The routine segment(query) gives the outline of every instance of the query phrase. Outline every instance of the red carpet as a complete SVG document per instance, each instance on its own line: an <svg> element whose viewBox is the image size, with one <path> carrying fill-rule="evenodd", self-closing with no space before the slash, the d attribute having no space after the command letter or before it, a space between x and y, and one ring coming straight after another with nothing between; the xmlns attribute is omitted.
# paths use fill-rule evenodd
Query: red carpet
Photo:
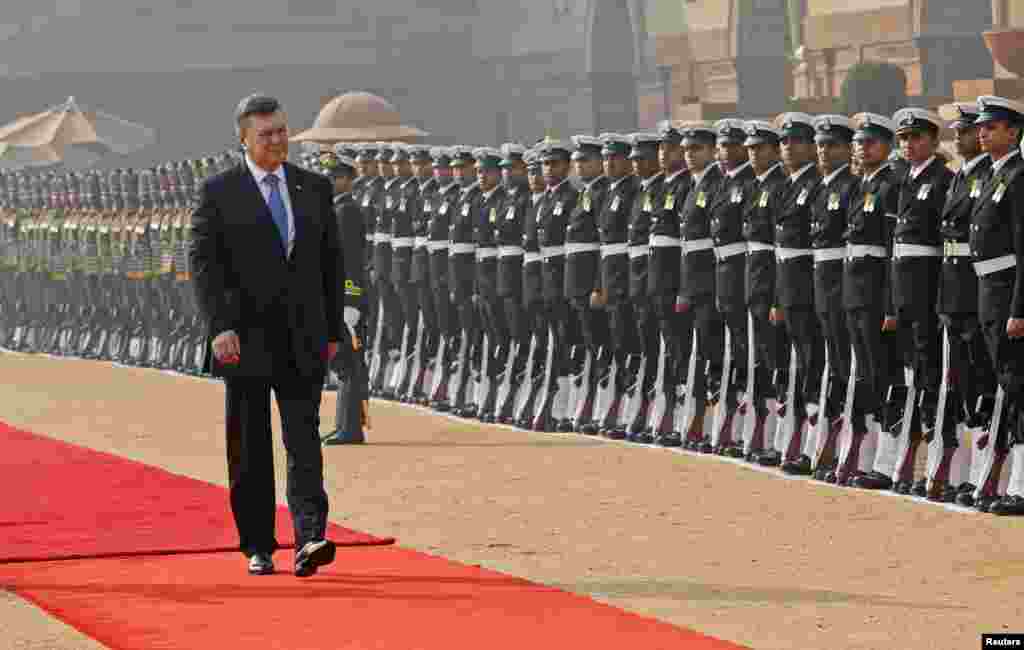
<svg viewBox="0 0 1024 650"><path fill-rule="evenodd" d="M95 557L227 551L237 550L238 540L231 515L227 492L224 488L133 461L11 428L0 423L0 550L0 563ZM392 544L394 539L384 539L332 525L328 536L342 546ZM277 516L277 540L283 545L292 545L291 519L283 506Z"/></svg>
<svg viewBox="0 0 1024 650"><path fill-rule="evenodd" d="M340 549L336 561L313 578L302 580L286 574L264 577L246 576L243 558L234 554L186 555L0 565L0 588L11 589L106 645L117 649L230 648L440 650L531 650L676 649L723 650L741 647L613 608L582 597L501 574L394 547ZM292 552L276 554L279 569L290 566Z"/></svg>

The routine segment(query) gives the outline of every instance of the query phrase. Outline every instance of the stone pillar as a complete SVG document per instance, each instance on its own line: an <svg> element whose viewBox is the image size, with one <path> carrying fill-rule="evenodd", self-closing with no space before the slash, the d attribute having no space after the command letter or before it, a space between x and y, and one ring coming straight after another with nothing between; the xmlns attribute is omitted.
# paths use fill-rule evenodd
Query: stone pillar
<svg viewBox="0 0 1024 650"><path fill-rule="evenodd" d="M914 40L920 52L922 81L922 94L934 97L952 96L953 81L964 79L990 78L993 74L992 59L980 33L991 28L993 21L992 10L999 0L992 4L979 2L969 11L963 11L963 0L925 0L917 6L920 13L919 31Z"/></svg>
<svg viewBox="0 0 1024 650"><path fill-rule="evenodd" d="M737 84L739 93L738 104L745 115L773 115L785 110L793 86L791 65L786 47L786 0L732 0L734 4Z"/></svg>
<svg viewBox="0 0 1024 650"><path fill-rule="evenodd" d="M594 133L608 131L629 132L636 129L638 121L638 94L635 68L639 57L635 49L636 42L630 4L625 0L604 0L596 4L589 32L589 79L592 91Z"/></svg>

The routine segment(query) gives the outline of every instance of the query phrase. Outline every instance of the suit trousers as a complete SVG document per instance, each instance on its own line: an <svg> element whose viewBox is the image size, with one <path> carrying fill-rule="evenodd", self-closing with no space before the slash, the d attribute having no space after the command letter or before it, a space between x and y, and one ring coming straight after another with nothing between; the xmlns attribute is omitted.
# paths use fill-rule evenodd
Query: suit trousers
<svg viewBox="0 0 1024 650"><path fill-rule="evenodd" d="M240 549L248 556L257 553L272 553L277 547L275 536L276 495L275 490L270 395L273 390L279 408L287 460L287 500L291 512L297 549L308 542L325 538L328 510L328 498L324 489L322 452L319 436L319 410L324 372L313 378L286 375L272 379L226 378L226 433L231 507L239 535Z"/></svg>
<svg viewBox="0 0 1024 650"><path fill-rule="evenodd" d="M824 368L824 343L821 333L819 321L811 305L790 306L783 310L786 328L796 354L796 367L797 375L795 383L795 407L798 418L804 416L804 409L807 404L817 404L820 394L820 383Z"/></svg>
<svg viewBox="0 0 1024 650"><path fill-rule="evenodd" d="M826 404L822 405L826 416L831 420L841 415L846 396L851 367L850 362L850 337L845 314L840 305L836 305L834 309L818 313L818 319L827 350L829 369L829 383Z"/></svg>

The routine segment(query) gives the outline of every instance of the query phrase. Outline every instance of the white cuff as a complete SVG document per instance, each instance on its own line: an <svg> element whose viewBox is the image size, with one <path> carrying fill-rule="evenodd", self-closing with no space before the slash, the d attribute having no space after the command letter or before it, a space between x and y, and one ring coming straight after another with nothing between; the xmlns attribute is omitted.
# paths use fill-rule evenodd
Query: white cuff
<svg viewBox="0 0 1024 650"><path fill-rule="evenodd" d="M360 319L361 315L360 310L354 307L345 306L344 309L344 313L343 317L346 324L350 330L354 330Z"/></svg>

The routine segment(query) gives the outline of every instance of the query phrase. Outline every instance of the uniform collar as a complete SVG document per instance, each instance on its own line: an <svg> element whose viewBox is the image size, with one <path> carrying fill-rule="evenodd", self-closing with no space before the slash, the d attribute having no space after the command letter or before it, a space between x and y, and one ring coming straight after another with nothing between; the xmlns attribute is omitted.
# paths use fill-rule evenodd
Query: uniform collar
<svg viewBox="0 0 1024 650"><path fill-rule="evenodd" d="M762 174L757 176L757 180L761 183L763 183L769 175L770 175L776 170L780 168L782 162L776 162L773 166Z"/></svg>
<svg viewBox="0 0 1024 650"><path fill-rule="evenodd" d="M693 186L695 187L699 186L702 181L708 173L716 165L710 164L703 169L699 172L691 172L693 180Z"/></svg>
<svg viewBox="0 0 1024 650"><path fill-rule="evenodd" d="M645 191L649 189L651 185L663 175L662 172L657 172L657 173L641 181L641 185L643 190Z"/></svg>
<svg viewBox="0 0 1024 650"><path fill-rule="evenodd" d="M750 166L749 159L748 161L728 172L726 172L727 176L731 179L733 179L742 172L742 171Z"/></svg>
<svg viewBox="0 0 1024 650"><path fill-rule="evenodd" d="M568 178L561 181L553 187L547 189L546 192L550 195L552 195L559 191L568 181Z"/></svg>
<svg viewBox="0 0 1024 650"><path fill-rule="evenodd" d="M1012 157L1020 155L1020 150L1015 146L1008 154L999 160L994 162L992 168L992 176L996 175L1009 161Z"/></svg>
<svg viewBox="0 0 1024 650"><path fill-rule="evenodd" d="M989 155L987 153L983 153L966 162L965 162L961 168L962 175L969 175L979 163Z"/></svg>
<svg viewBox="0 0 1024 650"><path fill-rule="evenodd" d="M809 169L815 166L815 162L810 162L794 173L790 175L789 179L791 184L797 182L807 171Z"/></svg>
<svg viewBox="0 0 1024 650"><path fill-rule="evenodd" d="M864 182L867 183L873 181L878 174L891 166L890 162L886 161L878 169L873 172L868 176L864 177Z"/></svg>
<svg viewBox="0 0 1024 650"><path fill-rule="evenodd" d="M922 164L917 166L912 167L910 171L910 178L915 181L919 175L929 166L937 159L934 155Z"/></svg>
<svg viewBox="0 0 1024 650"><path fill-rule="evenodd" d="M842 172L848 168L850 164L844 164L839 168L835 170L826 176L823 180L823 185L827 186Z"/></svg>
<svg viewBox="0 0 1024 650"><path fill-rule="evenodd" d="M666 177L665 182L667 184L672 182L682 174L686 172L686 168L681 168L670 175Z"/></svg>

